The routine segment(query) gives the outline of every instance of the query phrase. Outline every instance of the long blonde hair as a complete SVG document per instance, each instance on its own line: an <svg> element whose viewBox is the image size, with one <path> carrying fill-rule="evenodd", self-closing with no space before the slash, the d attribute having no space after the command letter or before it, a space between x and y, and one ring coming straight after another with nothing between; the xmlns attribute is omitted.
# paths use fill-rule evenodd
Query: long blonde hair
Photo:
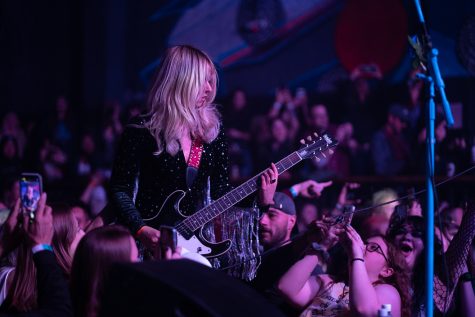
<svg viewBox="0 0 475 317"><path fill-rule="evenodd" d="M151 116L146 126L157 142L157 150L155 154L159 154L164 151L175 156L180 148L179 140L187 131L193 138L200 139L208 144L218 136L220 125L220 114L212 103L216 95L217 78L217 72L209 56L199 49L186 45L180 45L169 48L162 59L161 64L148 98ZM196 107L202 86L207 82L209 80L212 90L202 107Z"/></svg>

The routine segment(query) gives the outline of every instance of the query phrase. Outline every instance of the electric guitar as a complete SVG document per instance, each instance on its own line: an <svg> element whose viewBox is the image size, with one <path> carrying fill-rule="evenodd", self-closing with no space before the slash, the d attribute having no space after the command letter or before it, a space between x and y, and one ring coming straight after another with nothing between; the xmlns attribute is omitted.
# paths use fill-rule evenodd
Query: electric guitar
<svg viewBox="0 0 475 317"><path fill-rule="evenodd" d="M166 198L159 211L152 217L144 220L147 225L158 229L160 225L172 225L177 231L177 245L182 247L192 253L196 253L207 258L212 258L217 257L225 253L231 246L231 240L226 240L216 243L209 242L203 236L202 232L203 226L251 194L258 189L258 181L262 173L255 176L210 204L187 217L180 210L180 201L185 197L186 192L182 190L177 190L172 193ZM307 137L307 141L301 140L303 147L284 158L275 164L278 171L279 175L292 167L304 159L311 158L318 160L333 153L332 148L336 147L338 143L330 135L325 134L320 137L315 134L315 140L311 137ZM156 223L158 216L163 212L169 212L174 209L180 219L177 223L173 224Z"/></svg>

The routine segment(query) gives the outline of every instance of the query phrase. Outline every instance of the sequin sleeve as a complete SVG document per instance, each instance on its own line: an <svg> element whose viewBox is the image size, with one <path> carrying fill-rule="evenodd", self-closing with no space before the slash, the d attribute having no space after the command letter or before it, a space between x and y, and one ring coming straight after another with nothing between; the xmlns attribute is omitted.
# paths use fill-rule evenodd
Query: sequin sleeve
<svg viewBox="0 0 475 317"><path fill-rule="evenodd" d="M229 182L229 164L228 147L228 143L224 133L224 129L221 127L220 131L218 136L214 142L212 158L213 163L211 161L213 167L211 175L211 196L213 200L218 199L232 189L232 188Z"/></svg>
<svg viewBox="0 0 475 317"><path fill-rule="evenodd" d="M114 210L121 223L125 225L135 234L145 224L141 216L134 203L134 195L137 189L137 181L140 170L140 162L144 149L144 140L147 136L148 130L137 125L129 124L126 127L121 138L116 154L111 178L110 193L110 199Z"/></svg>

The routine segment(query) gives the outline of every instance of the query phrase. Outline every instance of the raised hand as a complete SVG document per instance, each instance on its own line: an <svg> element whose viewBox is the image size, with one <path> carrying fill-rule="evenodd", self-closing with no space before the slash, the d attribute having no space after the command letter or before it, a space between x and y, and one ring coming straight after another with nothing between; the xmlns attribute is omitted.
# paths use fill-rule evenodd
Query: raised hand
<svg viewBox="0 0 475 317"><path fill-rule="evenodd" d="M28 214L23 214L23 227L27 236L33 245L40 244L44 244L51 245L54 231L53 230L53 220L52 211L51 207L46 205L46 201L47 197L46 193L43 193L40 198L38 203L38 207L35 213L35 218L31 219Z"/></svg>
<svg viewBox="0 0 475 317"><path fill-rule="evenodd" d="M320 183L310 179L303 182L296 184L292 186L300 196L307 198L315 198L320 197L323 190L327 187L332 185L332 181L324 182Z"/></svg>
<svg viewBox="0 0 475 317"><path fill-rule="evenodd" d="M346 204L359 204L361 201L361 199L357 198L354 200L348 200L347 197L348 193L350 190L354 190L360 188L361 185L358 183L345 183L342 188L338 197L338 204L342 205L342 206Z"/></svg>
<svg viewBox="0 0 475 317"><path fill-rule="evenodd" d="M360 236L353 227L349 226L345 226L345 230L339 235L339 240L346 252L350 259L359 258L363 258L364 254L365 246Z"/></svg>
<svg viewBox="0 0 475 317"><path fill-rule="evenodd" d="M320 244L324 249L328 250L332 247L337 243L339 239L339 235L345 230L342 226L338 225L332 225L324 219L325 220L319 220L314 222L309 225L309 229L307 232L307 241L310 243L316 242Z"/></svg>
<svg viewBox="0 0 475 317"><path fill-rule="evenodd" d="M274 163L271 163L271 167L267 169L262 173L260 177L259 200L259 205L264 206L273 204L273 197L275 193L277 187L277 183L279 173Z"/></svg>

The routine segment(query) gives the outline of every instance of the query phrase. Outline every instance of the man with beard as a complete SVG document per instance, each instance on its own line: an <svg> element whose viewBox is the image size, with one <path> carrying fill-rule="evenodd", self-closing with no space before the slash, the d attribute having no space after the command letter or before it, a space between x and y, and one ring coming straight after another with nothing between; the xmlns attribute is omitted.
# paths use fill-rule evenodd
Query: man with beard
<svg viewBox="0 0 475 317"><path fill-rule="evenodd" d="M281 297L274 291L274 285L285 272L297 259L305 247L306 237L298 239L294 241L290 241L292 230L296 223L296 208L293 200L290 196L280 192L276 192L273 198L274 202L272 205L261 207L261 217L259 223L259 233L260 243L264 250L259 268L255 279L250 282L252 287L261 293L272 303L281 309L287 316L298 315L297 311L289 305L285 303Z"/></svg>
<svg viewBox="0 0 475 317"><path fill-rule="evenodd" d="M296 209L292 198L281 192L276 192L274 195L274 204L262 208L262 214L259 222L260 226L259 231L260 242L265 251L275 247L280 246L290 240L292 230L296 223Z"/></svg>

